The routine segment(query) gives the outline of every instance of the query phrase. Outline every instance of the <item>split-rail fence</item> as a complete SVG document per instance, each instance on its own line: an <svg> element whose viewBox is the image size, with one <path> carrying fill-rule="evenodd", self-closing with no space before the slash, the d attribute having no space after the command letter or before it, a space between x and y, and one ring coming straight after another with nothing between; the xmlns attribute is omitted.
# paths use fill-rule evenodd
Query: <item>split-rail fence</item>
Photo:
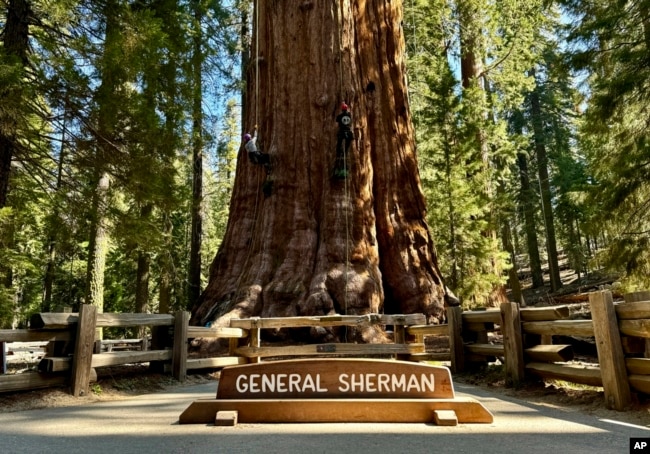
<svg viewBox="0 0 650 454"><path fill-rule="evenodd" d="M0 393L45 387L68 386L74 396L88 394L91 383L97 379L96 368L136 363L147 363L170 371L176 379L183 381L190 369L217 369L227 366L285 357L324 356L346 356L351 357L390 356L401 360L420 361L442 361L449 365L452 373L460 373L498 358L504 365L506 382L515 385L532 376L602 387L607 405L620 411L630 406L634 393L650 394L650 291L626 295L625 302L614 303L611 291L589 293L590 319L570 319L569 305L524 309L515 303L503 303L498 310L464 311L457 307L447 308L447 324L428 325L423 314L393 315L374 314L304 317L232 319L229 327L216 328L189 326L189 313L182 311L173 314L127 314L97 313L95 306L82 305L78 313L41 313L32 317L28 330L0 330L0 361L4 366L6 359L6 343L47 341L47 352L38 365L38 371L13 374L0 373ZM262 330L271 330L316 327L359 327L365 325L379 325L383 329L392 331L392 344L327 343L300 345L262 345ZM152 334L150 341L136 351L123 351L105 346L119 341L96 341L97 328L149 326ZM213 338L228 339L229 353L223 356L208 358L189 358L188 345L195 338ZM593 340L597 348L598 364L588 365L575 362L571 344L553 344L554 336ZM425 346L427 336L446 336L449 347L440 352L427 352Z"/></svg>

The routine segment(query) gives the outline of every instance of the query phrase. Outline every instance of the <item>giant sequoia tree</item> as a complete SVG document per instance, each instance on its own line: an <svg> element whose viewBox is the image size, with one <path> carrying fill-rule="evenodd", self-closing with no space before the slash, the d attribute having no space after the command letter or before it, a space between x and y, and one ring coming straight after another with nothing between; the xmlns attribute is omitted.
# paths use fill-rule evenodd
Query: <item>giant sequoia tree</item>
<svg viewBox="0 0 650 454"><path fill-rule="evenodd" d="M350 0L333 2L280 0L257 2L253 17L253 53L248 70L244 128L250 130L259 123L259 146L271 155L272 171L268 177L262 167L250 163L242 149L239 156L227 232L211 267L209 284L192 310L193 324L226 324L230 317L384 313L424 313L432 320L442 317L445 293L434 247L425 219L425 205L418 173L405 76L401 2ZM347 155L348 178L337 179L333 171L336 161L337 116L342 100L350 105L355 139ZM374 341L371 331L360 333L359 339Z"/></svg>

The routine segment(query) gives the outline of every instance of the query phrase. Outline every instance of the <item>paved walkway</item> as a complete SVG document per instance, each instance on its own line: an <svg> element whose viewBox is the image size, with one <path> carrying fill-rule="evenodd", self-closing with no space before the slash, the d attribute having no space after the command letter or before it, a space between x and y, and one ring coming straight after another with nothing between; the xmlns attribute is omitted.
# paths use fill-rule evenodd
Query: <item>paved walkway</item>
<svg viewBox="0 0 650 454"><path fill-rule="evenodd" d="M507 453L580 454L628 453L630 437L650 437L650 429L626 425L578 413L547 408L495 395L471 386L455 384L457 394L471 396L481 401L494 415L494 424L463 424L453 428L422 424L241 424L235 427L218 427L206 425L178 425L178 416L194 399L214 396L217 384L211 383L178 388L164 392L124 400L77 406L0 414L0 453L109 453L114 454L141 453L304 453L313 454L444 453L503 454Z"/></svg>

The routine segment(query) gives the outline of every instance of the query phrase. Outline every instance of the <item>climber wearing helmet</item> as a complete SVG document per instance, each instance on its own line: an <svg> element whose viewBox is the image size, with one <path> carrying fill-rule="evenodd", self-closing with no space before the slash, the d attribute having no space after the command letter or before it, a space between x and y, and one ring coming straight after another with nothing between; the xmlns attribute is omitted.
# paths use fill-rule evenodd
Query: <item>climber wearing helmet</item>
<svg viewBox="0 0 650 454"><path fill-rule="evenodd" d="M352 130L352 118L347 104L344 101L341 105L341 113L335 118L339 126L337 135L336 154L336 167L335 176L344 178L347 176L345 167L343 162L351 144L354 138Z"/></svg>

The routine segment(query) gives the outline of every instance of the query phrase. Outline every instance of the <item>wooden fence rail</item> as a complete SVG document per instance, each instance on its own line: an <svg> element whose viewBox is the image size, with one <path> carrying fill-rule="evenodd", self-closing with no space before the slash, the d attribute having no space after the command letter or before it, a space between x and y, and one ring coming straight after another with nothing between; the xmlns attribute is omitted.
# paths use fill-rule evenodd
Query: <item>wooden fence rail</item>
<svg viewBox="0 0 650 454"><path fill-rule="evenodd" d="M214 368L260 361L264 358L290 356L354 356L391 355L400 359L448 361L452 372L460 372L498 358L504 362L507 383L515 384L531 376L567 381L603 387L608 406L621 410L630 404L632 391L650 394L650 302L631 296L629 302L614 304L610 292L590 293L591 320L569 320L569 307L521 308L515 303L505 303L495 310L462 312L458 307L447 309L447 325L426 325L423 314L301 317L232 319L229 327L213 328L188 326L189 314L181 311L174 314L96 314L93 307L83 306L80 313L46 313L33 316L30 330L0 330L0 343L42 341L53 343L74 343L74 354L64 356L48 355L40 361L38 374L0 375L0 392L69 384L74 395L87 394L89 384L96 376L95 368L138 362L158 362L170 364L173 377L183 381L189 369ZM315 327L358 327L372 325L391 326L395 341L391 344L361 344L331 343L287 346L261 346L261 330ZM151 350L99 352L94 338L96 327L150 326L154 335ZM593 339L598 348L598 365L590 366L571 364L574 354L571 345L554 345L554 335ZM229 339L230 356L207 358L188 358L188 342L196 337ZM434 353L424 351L427 336L444 336L449 338L449 350ZM501 334L503 341L496 344L489 333ZM173 339L173 344L161 342L161 338Z"/></svg>
<svg viewBox="0 0 650 454"><path fill-rule="evenodd" d="M250 358L251 362L256 362L265 357L298 356L339 356L392 355L405 356L424 353L424 344L419 342L411 343L406 342L406 329L411 325L423 325L426 321L424 314L397 315L368 314L366 315L305 317L232 319L230 323L231 327L243 328L248 330L250 339L249 345L234 348L234 354ZM313 327L361 327L373 325L393 325L394 339L394 344L361 344L333 343L272 347L260 347L261 329L279 329Z"/></svg>

